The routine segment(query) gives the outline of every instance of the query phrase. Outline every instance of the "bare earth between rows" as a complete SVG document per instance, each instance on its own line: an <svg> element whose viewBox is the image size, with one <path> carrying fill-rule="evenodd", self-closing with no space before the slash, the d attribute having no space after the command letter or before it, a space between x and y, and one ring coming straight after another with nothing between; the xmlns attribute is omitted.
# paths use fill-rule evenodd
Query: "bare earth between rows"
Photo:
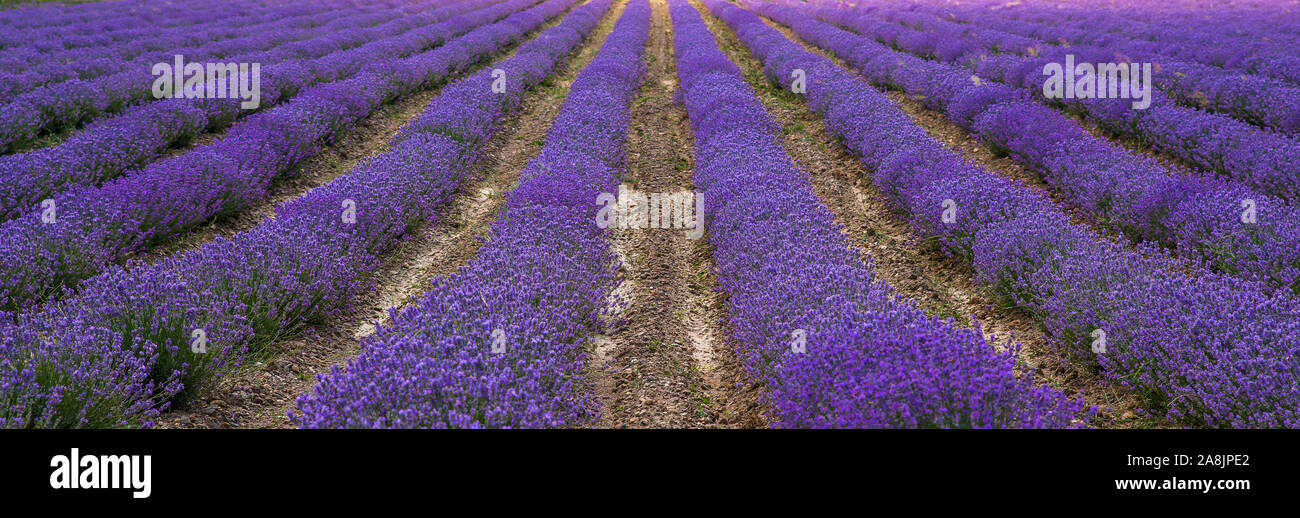
<svg viewBox="0 0 1300 518"><path fill-rule="evenodd" d="M684 229L616 229L610 243L621 261L620 284L615 293L624 301L618 326L595 340L595 355L587 367L589 377L595 381L602 408L601 428L644 428L765 427L758 387L748 383L738 360L726 341L725 308L712 274L712 252L705 238L690 239ZM676 75L672 30L665 0L651 0L652 19L645 57L647 72L631 110L627 152L627 173L622 182L630 189L646 194L693 191L693 141L685 108L675 101Z"/></svg>

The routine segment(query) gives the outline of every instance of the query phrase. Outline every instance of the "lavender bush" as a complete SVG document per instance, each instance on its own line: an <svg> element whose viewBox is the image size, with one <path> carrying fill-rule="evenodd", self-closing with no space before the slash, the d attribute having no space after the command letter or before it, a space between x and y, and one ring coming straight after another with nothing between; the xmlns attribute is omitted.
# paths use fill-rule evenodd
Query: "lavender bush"
<svg viewBox="0 0 1300 518"><path fill-rule="evenodd" d="M351 172L279 208L275 216L253 229L153 264L115 267L88 281L76 297L36 310L12 315L14 323L0 323L0 402L0 427L90 427L145 426L172 402L187 400L207 381L239 362L243 354L304 326L323 321L367 287L367 275L378 265L379 255L395 246L411 228L436 218L437 209L450 199L490 131L491 126L463 139L438 131L398 138L392 150L362 164ZM547 75L555 60L594 28L599 14L609 6L607 0L583 6L531 44L519 47L507 94L485 98L498 104L493 116L482 120L490 125L518 103L523 91ZM477 43L447 46L461 53L440 58L470 62L475 54L492 52L521 37L572 6L577 0L552 0L470 33ZM491 91L490 69L461 80L485 92ZM407 60L409 73L418 74L446 61L424 64ZM204 331L206 350L195 350L194 330ZM350 221L343 216L345 201L352 200L356 217ZM445 112L448 101L434 101L428 110Z"/></svg>
<svg viewBox="0 0 1300 518"><path fill-rule="evenodd" d="M1044 96L1043 84L1050 78L1042 73L1046 64L1061 61L1065 53L1075 53L1073 49L1059 49L1049 56L1023 58L1004 54L985 57L979 49L971 49L980 59L962 59L962 54L953 59L969 68L948 67L950 79L964 78L966 86L976 86L970 81L971 71L981 78L1017 87L1046 104L1062 107L1117 134L1130 137L1212 173L1216 173L1255 189L1293 203L1300 201L1300 178L1295 173L1300 170L1300 141L1295 136L1269 132L1229 117L1180 106L1160 92L1153 92L1151 106L1141 110L1131 109L1131 99L1050 99ZM930 46L926 42L957 39L972 40L955 34L924 33L894 24L884 30L872 16L859 16L848 10L818 9L815 13L825 20L909 52L924 54ZM909 75L918 78L941 73L944 67L911 57L896 65L885 63L872 65L879 68L875 75ZM1080 61L1114 61L1119 58L1103 50L1080 55ZM1275 113L1288 113L1300 109L1292 98L1270 108ZM952 55L934 56L942 59Z"/></svg>
<svg viewBox="0 0 1300 518"><path fill-rule="evenodd" d="M1083 404L1047 387L1035 387L1032 375L1015 373L1015 351L996 351L976 329L961 329L901 300L848 242L827 207L813 194L806 173L795 167L780 145L780 127L763 109L738 69L722 53L696 10L683 0L670 0L680 81L696 138L696 184L706 199L708 239L714 248L719 288L727 293L727 306L739 354L752 377L766 384L775 427L1064 427L1077 424ZM791 346L797 336L806 340L802 352Z"/></svg>
<svg viewBox="0 0 1300 518"><path fill-rule="evenodd" d="M824 117L828 129L862 160L871 177L919 234L938 243L947 252L971 261L980 279L1037 318L1059 354L1082 365L1098 367L1106 378L1135 391L1145 401L1147 413L1191 425L1222 427L1300 427L1300 390L1294 382L1300 372L1293 353L1300 345L1300 304L1286 294L1263 295L1256 285L1233 277L1211 274L1192 276L1180 273L1179 265L1150 250L1134 253L1072 223L1044 194L968 163L913 123L885 94L870 87L866 81L793 43L748 10L711 0L705 3L735 30L742 40L764 63L768 77L788 87L793 69L806 70L809 105ZM830 30L797 10L762 3L757 9L794 25L797 31L842 56L862 50L852 38L821 40L810 31ZM941 214L946 200L953 200L957 216L947 223ZM1098 330L1105 334L1104 347L1098 347Z"/></svg>
<svg viewBox="0 0 1300 518"><path fill-rule="evenodd" d="M178 28L150 41L133 40L123 45L71 49L60 53L41 53L24 71L0 73L0 94L8 101L0 110L7 113L31 113L38 119L31 125L5 125L0 150L24 144L42 134L71 128L100 116L117 112L128 106L151 100L152 64L170 61L178 54L184 55L192 62L224 59L243 53L266 50L279 45L351 28L363 28L394 19L405 14L396 9L378 12L372 9L340 9L335 12L313 13L285 18L291 11L231 19L219 11L207 11L213 20L197 32L191 27ZM133 55L128 59L117 57L117 52ZM156 50L132 52L142 47Z"/></svg>
<svg viewBox="0 0 1300 518"><path fill-rule="evenodd" d="M125 113L93 123L57 146L0 158L0 177L8 180L0 184L0 218L8 219L30 214L41 200L78 187L93 187L149 163L169 147L203 133L223 129L255 110L243 109L239 99L165 99L128 109ZM344 80L357 75L374 62L426 51L483 23L491 22L510 13L499 5L469 13L496 0L474 0L419 15L402 17L372 28L334 31L318 38L281 45L269 51L243 54L235 59L268 65L260 82L260 110L287 101L310 86ZM132 78L114 83L135 93L117 92L136 100L152 99L150 67L139 67L128 72ZM51 91L51 102L66 103L68 99L104 100L114 98L114 93L88 91L77 94Z"/></svg>
<svg viewBox="0 0 1300 518"><path fill-rule="evenodd" d="M43 53L105 45L137 38L152 30L188 27L194 29L211 19L211 13L199 8L210 3L194 0L175 1L162 5L146 0L100 3L74 13L72 8L50 4L21 6L3 11L0 25L4 30L0 34L0 51L5 56L26 50L32 50ZM259 0L234 0L223 5L231 17L245 17L265 14L268 10L267 2ZM300 6L296 12L304 12Z"/></svg>
<svg viewBox="0 0 1300 518"><path fill-rule="evenodd" d="M1108 48L1075 42L1063 47L1051 44L1065 39L1033 39L1022 35L1033 34L1030 24L1016 23L1008 25L1022 29L1013 33L985 27L985 21L992 19L1002 20L995 16L981 17L981 24L957 23L941 17L942 9L931 12L920 4L913 4L914 9L870 8L872 16L881 20L900 23L916 29L922 33L903 31L896 37L908 38L907 42L898 46L948 63L976 63L988 56L1004 54L1035 58L1038 63L1063 63L1067 55L1075 55L1075 62L1154 63L1153 85L1180 105L1222 113L1252 124L1292 134L1300 133L1300 88L1281 80L1250 75L1202 64L1182 62L1141 46L1122 45ZM1249 129L1238 125L1232 125L1244 132ZM998 22L999 28L1009 28Z"/></svg>
<svg viewBox="0 0 1300 518"><path fill-rule="evenodd" d="M159 241L265 198L269 183L327 145L338 134L391 100L437 85L492 55L511 40L499 41L500 37L517 38L527 31L503 31L501 27L540 23L535 11L491 25L482 25L531 5L537 0L514 0L455 17L428 29L440 41L447 41L436 49L406 57L389 57L380 49L348 57L345 63L361 70L351 78L309 88L286 104L254 116L231 129L223 140L153 164L96 188L78 189L53 197L56 221L44 220L45 209L0 225L0 256L20 258L0 266L0 309L16 310L44 300ZM548 7L549 16L559 14Z"/></svg>
<svg viewBox="0 0 1300 518"><path fill-rule="evenodd" d="M1294 48L1300 41L1294 28L1288 31L1277 23L1288 18L1284 2L1276 2L1264 9L1255 10L1199 5L1194 9L1158 9L1164 3L1152 1L1145 5L1130 3L1129 7L1117 10L1044 8L1033 4L999 11L996 19L983 13L990 5L962 2L970 7L960 8L948 3L944 12L945 16L1047 41L1059 41L1073 46L1095 45L1126 54L1152 53L1186 63L1199 63L1236 72L1259 75L1300 86L1300 57L1294 56Z"/></svg>
<svg viewBox="0 0 1300 518"><path fill-rule="evenodd" d="M1300 248L1293 245L1300 236L1300 208L1237 183L1212 177L1179 176L1153 161L1135 155L1103 139L1092 136L1062 114L1027 99L1023 93L994 82L975 81L962 69L895 52L882 44L815 20L793 8L750 2L765 13L790 24L800 36L821 47L833 50L878 85L901 89L931 108L947 112L954 122L967 129L995 151L1008 154L1034 168L1071 203L1092 215L1098 222L1127 234L1134 242L1153 241L1204 268L1264 283L1264 288L1300 293ZM818 15L831 17L823 9Z"/></svg>
<svg viewBox="0 0 1300 518"><path fill-rule="evenodd" d="M362 353L342 369L334 367L309 394L300 397L293 418L306 428L527 428L572 426L591 422L597 414L596 402L581 379L590 336L602 326L601 314L614 287L616 265L602 229L595 225L596 195L614 189L624 165L624 145L628 129L629 106L638 89L643 71L641 59L651 19L647 0L631 0L594 59L575 79L539 155L522 170L520 185L508 195L504 211L475 260L450 276L436 281L421 301L391 316L393 321L362 342ZM457 113L475 113L493 101L483 89L459 89L445 93L447 112L429 112L413 130L450 132L459 126ZM562 54L567 42L539 40L532 49L552 60ZM517 56L501 64L507 72L539 66ZM610 0L598 0L594 3L602 9Z"/></svg>

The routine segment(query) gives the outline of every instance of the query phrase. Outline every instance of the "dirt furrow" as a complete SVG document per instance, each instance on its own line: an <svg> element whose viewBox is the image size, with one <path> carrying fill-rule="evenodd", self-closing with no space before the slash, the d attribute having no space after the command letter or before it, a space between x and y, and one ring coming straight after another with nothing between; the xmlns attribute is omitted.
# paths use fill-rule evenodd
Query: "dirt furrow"
<svg viewBox="0 0 1300 518"><path fill-rule="evenodd" d="M615 229L611 244L621 259L619 297L624 301L617 328L597 339L594 360L587 366L602 403L601 428L765 427L757 387L748 383L726 338L724 302L713 286L711 251L705 238L690 239L688 229L674 228ZM647 75L632 109L627 153L628 171L623 182L631 192L672 194L692 192L693 141L685 108L675 102L676 76L671 23L664 0L652 0L652 21L646 57Z"/></svg>
<svg viewBox="0 0 1300 518"><path fill-rule="evenodd" d="M903 219L887 205L884 193L865 175L864 166L827 131L820 117L809 109L801 96L784 90L762 76L762 65L753 57L726 24L703 9L707 23L722 42L725 52L742 69L766 108L784 128L784 148L810 175L815 193L828 205L852 242L874 266L875 274L902 296L938 318L952 317L957 325L970 327L976 324L995 346L1003 349L1013 342L1021 344L1018 360L1021 369L1034 372L1037 381L1071 394L1083 391L1085 401L1102 409L1096 426L1127 427L1150 425L1136 416L1137 401L1129 392L1106 384L1094 373L1079 370L1057 358L1039 326L1028 314L1005 307L991 288L975 282L975 273L969 264L947 256L918 238ZM991 170L1041 188L1042 182L1011 160L996 157L943 117L922 116L923 109L909 99L895 97L918 125L965 156ZM817 48L807 45L783 26L763 20L810 51L827 56Z"/></svg>
<svg viewBox="0 0 1300 518"><path fill-rule="evenodd" d="M359 340L374 333L376 327L387 321L390 307L398 309L418 299L434 279L452 273L475 257L491 225L503 207L506 193L518 185L518 175L526 164L535 157L574 77L593 57L625 5L613 5L591 37L552 76L526 95L519 109L501 122L501 128L486 144L486 155L481 165L433 225L423 228L387 257L371 278L374 288L326 324L294 338L273 343L264 360L248 359L245 367L218 381L187 409L176 410L160 418L160 428L286 428L294 426L285 413L292 409L298 396L314 388L317 375L327 373L333 365L342 364L360 352Z"/></svg>

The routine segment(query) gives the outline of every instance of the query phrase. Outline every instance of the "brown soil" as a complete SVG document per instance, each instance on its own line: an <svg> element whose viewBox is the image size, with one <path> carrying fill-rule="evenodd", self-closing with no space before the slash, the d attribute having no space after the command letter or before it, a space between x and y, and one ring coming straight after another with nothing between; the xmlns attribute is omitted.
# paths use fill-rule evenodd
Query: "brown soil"
<svg viewBox="0 0 1300 518"><path fill-rule="evenodd" d="M767 109L785 129L785 150L809 173L817 195L829 206L853 243L874 265L875 273L901 295L938 318L952 317L957 325L972 327L971 317L978 321L982 331L997 348L1006 348L1011 341L1019 343L1018 365L1034 373L1037 381L1071 394L1083 391L1086 404L1099 406L1102 414L1091 424L1104 427L1129 427L1153 425L1136 417L1137 401L1131 393L1104 383L1096 374L1076 369L1059 358L1052 350L1039 325L1028 314L1005 307L992 289L975 281L975 273L969 264L947 256L930 246L924 246L902 218L885 204L886 197L864 173L862 164L829 134L820 118L805 105L800 97L763 78L762 67L725 23L702 10L708 23L730 57L742 70ZM1039 188L1042 182L1009 159L996 157L943 117L923 116L923 110L910 100L897 98L918 125L970 159L991 170ZM765 19L767 23L810 51L827 55L801 41L784 27Z"/></svg>
<svg viewBox="0 0 1300 518"><path fill-rule="evenodd" d="M615 229L610 244L622 261L617 297L623 301L620 324L607 335L597 337L594 360L588 364L588 377L594 380L602 406L601 428L694 428L766 426L759 387L749 382L726 337L724 301L713 285L711 250L706 239L688 239L685 229ZM631 112L631 124L627 146L628 170L623 183L641 193L675 193L692 190L693 142L685 109L674 101L676 75L671 24L665 0L651 0L652 16L646 59L648 71Z"/></svg>
<svg viewBox="0 0 1300 518"><path fill-rule="evenodd" d="M359 297L350 308L336 315L329 323L301 335L271 344L261 361L251 357L241 369L215 382L189 408L172 411L159 418L159 428L289 428L295 426L287 416L298 397L315 387L317 375L327 373L333 365L343 364L360 352L359 341L388 320L389 308L398 309L416 300L436 277L448 275L474 258L504 202L505 194L517 186L520 170L542 150L535 143L542 141L562 102L573 77L592 58L622 10L621 4L611 8L591 37L566 63L560 65L552 79L526 95L519 109L501 122L501 128L486 144L486 158L434 225L424 228L386 257L381 267L370 275L375 289ZM349 152L354 162L364 156ZM386 142L390 134L384 133L378 141ZM540 30L559 22L560 17ZM400 128L410 117L393 127Z"/></svg>

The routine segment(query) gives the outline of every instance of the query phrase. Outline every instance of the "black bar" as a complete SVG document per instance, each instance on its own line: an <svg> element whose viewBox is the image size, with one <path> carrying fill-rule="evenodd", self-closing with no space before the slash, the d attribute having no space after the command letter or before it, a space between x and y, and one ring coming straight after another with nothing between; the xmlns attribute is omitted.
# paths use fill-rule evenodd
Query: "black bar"
<svg viewBox="0 0 1300 518"><path fill-rule="evenodd" d="M44 430L0 432L6 453L0 492L5 501L171 509L170 505L205 506L251 498L270 498L270 505L332 507L345 502L382 503L391 498L423 495L523 505L571 498L575 487L585 492L618 494L635 499L668 497L693 484L709 498L719 498L719 484L734 485L760 498L794 498L797 493L813 492L821 505L858 497L897 498L939 506L992 501L1060 503L1067 499L1094 501L1160 500L1184 503L1273 500L1294 494L1300 450L1293 446L1299 436L1292 431L1206 430L976 431L677 431L655 430L452 431L118 430ZM52 489L52 458L69 455L74 447L82 455L150 455L150 496L136 499L132 489ZM1249 481L1250 489L1183 489L1117 490L1116 479ZM520 491L533 492L538 500L523 497Z"/></svg>

